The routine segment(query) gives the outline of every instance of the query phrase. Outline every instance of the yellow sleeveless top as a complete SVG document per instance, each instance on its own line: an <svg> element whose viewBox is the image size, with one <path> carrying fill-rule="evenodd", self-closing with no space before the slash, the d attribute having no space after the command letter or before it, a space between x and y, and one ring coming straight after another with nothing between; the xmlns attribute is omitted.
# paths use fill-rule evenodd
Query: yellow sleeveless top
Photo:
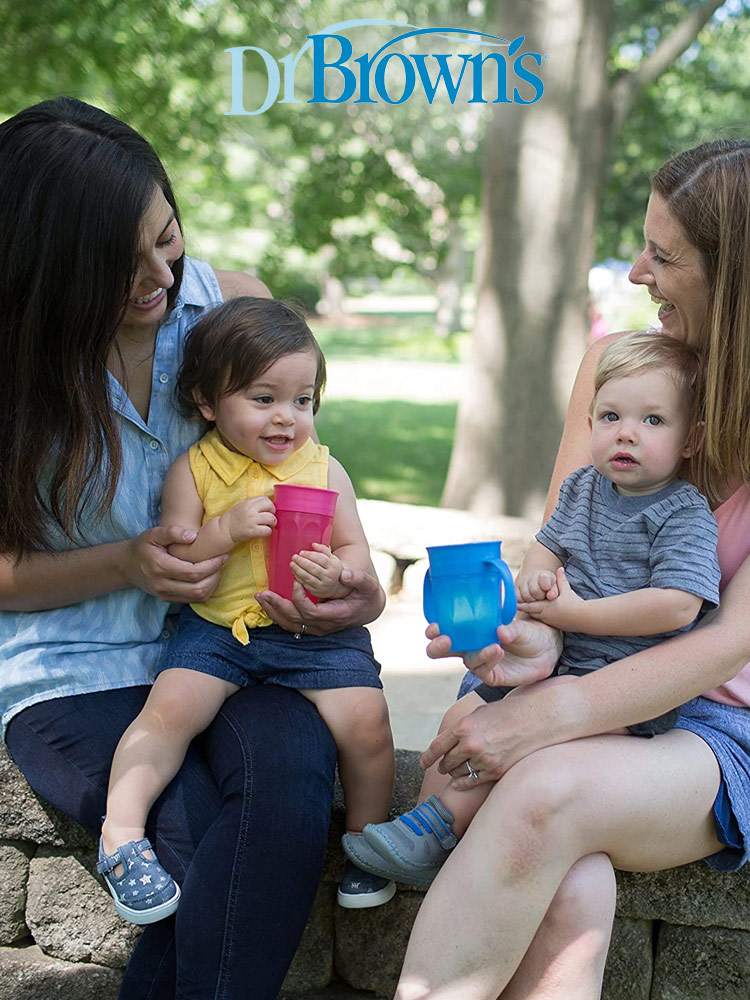
<svg viewBox="0 0 750 1000"><path fill-rule="evenodd" d="M315 443L311 438L280 465L267 467L225 446L215 427L188 450L189 463L204 510L203 523L222 514L242 500L259 496L267 496L272 499L276 482L327 488L329 448ZM206 602L190 606L199 616L212 623L231 628L233 636L244 645L249 641L248 629L273 624L252 595L268 587L267 563L269 546L268 537L263 537L240 543L233 549L223 569L216 591Z"/></svg>

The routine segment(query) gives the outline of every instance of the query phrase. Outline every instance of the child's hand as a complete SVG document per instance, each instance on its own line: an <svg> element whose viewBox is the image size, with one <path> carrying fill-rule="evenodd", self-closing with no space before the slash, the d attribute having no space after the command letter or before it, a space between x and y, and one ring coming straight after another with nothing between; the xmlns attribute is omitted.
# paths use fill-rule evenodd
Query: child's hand
<svg viewBox="0 0 750 1000"><path fill-rule="evenodd" d="M275 508L271 500L265 496L261 496L241 501L227 511L225 515L230 535L234 544L258 537L269 536L272 529L276 525Z"/></svg>
<svg viewBox="0 0 750 1000"><path fill-rule="evenodd" d="M520 604L547 600L550 601L558 598L558 588L555 573L551 570L533 570L518 577L516 581L516 594L520 609Z"/></svg>
<svg viewBox="0 0 750 1000"><path fill-rule="evenodd" d="M305 589L311 595L320 599L330 598L342 589L339 581L339 577L344 567L340 559L334 555L329 547L318 543L312 543L314 551L303 551L293 556L291 562L291 566L294 577Z"/></svg>
<svg viewBox="0 0 750 1000"><path fill-rule="evenodd" d="M573 592L567 580L564 569L560 567L556 573L556 588L558 595L555 599L549 599L549 589L546 595L546 599L518 603L518 610L555 628L571 631L586 631L585 624L583 620L587 602Z"/></svg>

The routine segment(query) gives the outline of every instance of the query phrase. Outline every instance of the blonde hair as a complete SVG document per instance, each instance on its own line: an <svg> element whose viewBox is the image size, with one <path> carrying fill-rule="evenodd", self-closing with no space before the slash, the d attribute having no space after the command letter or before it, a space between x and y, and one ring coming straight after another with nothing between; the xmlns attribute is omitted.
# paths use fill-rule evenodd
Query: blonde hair
<svg viewBox="0 0 750 1000"><path fill-rule="evenodd" d="M614 379L638 375L653 371L664 371L673 379L678 389L685 395L688 406L688 412L692 414L699 384L701 380L702 365L701 356L695 348L675 338L654 332L634 332L617 338L604 350L597 363L594 378L595 396L607 382Z"/></svg>
<svg viewBox="0 0 750 1000"><path fill-rule="evenodd" d="M720 501L727 478L738 470L744 483L750 483L750 284L750 143L746 140L720 140L695 147L671 158L652 178L652 190L661 196L693 245L699 250L708 289L708 304L698 346L705 358L705 376L701 388L701 407L705 424L704 444L690 467L693 480L714 505Z"/></svg>

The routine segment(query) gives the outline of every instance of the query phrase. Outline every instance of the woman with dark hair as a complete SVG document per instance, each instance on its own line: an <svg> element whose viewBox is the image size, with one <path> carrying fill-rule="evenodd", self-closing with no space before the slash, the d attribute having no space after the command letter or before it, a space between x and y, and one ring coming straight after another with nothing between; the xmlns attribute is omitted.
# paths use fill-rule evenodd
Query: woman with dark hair
<svg viewBox="0 0 750 1000"><path fill-rule="evenodd" d="M702 448L681 472L708 497L718 525L722 605L696 628L563 686L534 685L549 674L560 650L559 634L544 623L544 608L497 631L500 642L467 659L467 664L490 685L528 685L523 697L494 700L486 685L475 690L488 702L440 734L422 758L425 766L453 776L453 788L471 788L485 782L497 782L428 892L413 929L397 994L398 1000L598 1000L615 909L614 869L651 872L703 859L715 870L731 872L747 862L750 846L750 421L750 141L717 141L672 157L654 176L644 229L646 247L632 268L630 280L646 287L659 307L660 333L693 344L703 356L705 372L702 405L705 434ZM591 461L587 420L597 360L612 338L607 336L588 349L576 380L548 497L548 517L564 477ZM641 722L683 704L675 729L647 741L607 734L608 730ZM451 642L430 625L430 655L447 656ZM638 429L624 446L637 457Z"/></svg>
<svg viewBox="0 0 750 1000"><path fill-rule="evenodd" d="M174 405L174 385L187 332L206 309L238 294L269 295L260 281L185 257L176 202L162 164L144 138L108 113L63 97L31 107L0 125L0 469L0 643L3 661L0 694L4 738L12 757L37 793L93 831L102 823L111 756L122 733L140 710L175 625L169 603L203 602L217 585L223 558L193 564L169 555L168 546L194 536L179 525L158 526L162 478L172 461L199 437L203 428L182 418ZM191 745L185 764L152 809L148 837L183 887L178 915L147 927L126 970L121 996L130 1000L179 996L236 998L276 996L305 924L320 873L328 827L335 763L335 746L314 707L295 691L258 686L230 697L209 729ZM266 592L260 599L263 607L284 629L320 634L374 619L384 599L374 576L350 572L342 581L352 588L348 598L315 606L302 596L291 603Z"/></svg>

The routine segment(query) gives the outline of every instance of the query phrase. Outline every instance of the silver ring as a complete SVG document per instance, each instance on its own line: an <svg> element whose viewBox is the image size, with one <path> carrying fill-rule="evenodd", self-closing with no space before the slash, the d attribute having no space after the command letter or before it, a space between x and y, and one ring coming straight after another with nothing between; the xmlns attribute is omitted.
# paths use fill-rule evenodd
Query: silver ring
<svg viewBox="0 0 750 1000"><path fill-rule="evenodd" d="M303 623L299 632L294 633L293 638L298 639L302 638L306 632L307 627L305 623Z"/></svg>
<svg viewBox="0 0 750 1000"><path fill-rule="evenodd" d="M479 774L472 766L468 760L465 762L468 769L467 776L472 778L475 780L479 780Z"/></svg>

